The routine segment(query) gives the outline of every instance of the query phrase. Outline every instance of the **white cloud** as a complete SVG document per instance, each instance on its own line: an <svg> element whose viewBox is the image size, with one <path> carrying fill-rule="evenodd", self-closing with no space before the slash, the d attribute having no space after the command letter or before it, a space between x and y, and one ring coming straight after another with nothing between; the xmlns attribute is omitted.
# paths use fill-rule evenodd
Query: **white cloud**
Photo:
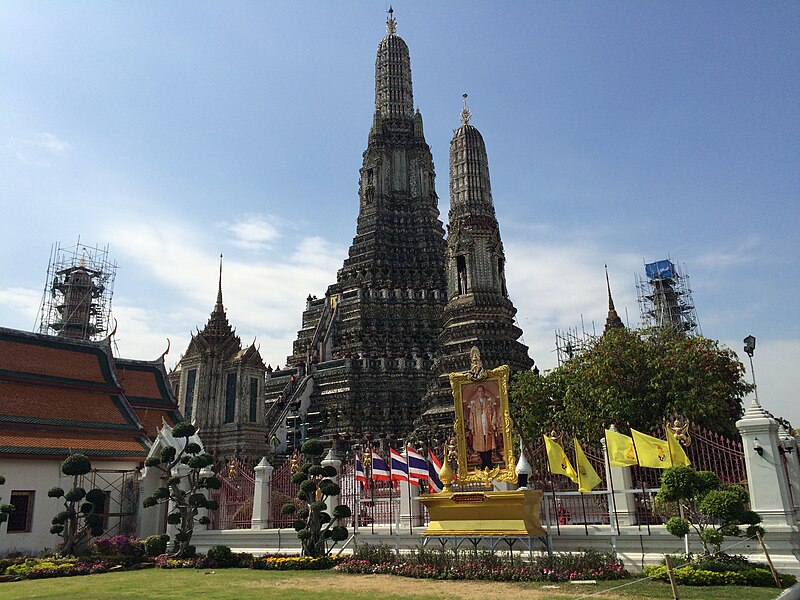
<svg viewBox="0 0 800 600"><path fill-rule="evenodd" d="M541 369L553 368L557 362L555 351L555 329L578 328L579 334L583 328L589 334L602 332L608 311L604 263L609 264L609 276L616 309L623 321L633 326L637 325L639 312L632 275L641 264L641 258L628 254L611 252L588 240L557 244L512 240L505 243L507 280L510 296L517 310L518 323L524 332L524 341L530 347L532 356Z"/></svg>
<svg viewBox="0 0 800 600"><path fill-rule="evenodd" d="M753 262L757 256L757 251L761 243L760 237L755 236L751 236L738 243L736 248L731 250L717 249L709 251L693 259L693 263L700 267L711 269L716 271L748 263Z"/></svg>
<svg viewBox="0 0 800 600"><path fill-rule="evenodd" d="M236 246L250 250L263 250L267 248L281 236L280 229L280 221L273 217L252 216L248 217L244 217L233 223L223 223L222 228L233 235L233 242Z"/></svg>
<svg viewBox="0 0 800 600"><path fill-rule="evenodd" d="M758 338L753 359L753 363L760 404L774 415L788 419L795 428L800 427L800 371L797 367L800 362L800 340L784 339L766 339ZM746 379L752 382L749 358L743 351L743 342L739 340L726 340L721 342L735 351L747 370Z"/></svg>
<svg viewBox="0 0 800 600"><path fill-rule="evenodd" d="M6 148L12 152L21 163L31 166L49 166L51 158L65 156L71 148L71 144L48 132L43 132L30 138L9 137L6 142Z"/></svg>
<svg viewBox="0 0 800 600"><path fill-rule="evenodd" d="M13 288L0 289L0 307L2 307L2 312L7 320L12 322L16 321L18 322L33 318L32 315L37 315L40 305L42 297L42 291L24 288L15 287ZM38 324L31 323L31 328Z"/></svg>
<svg viewBox="0 0 800 600"><path fill-rule="evenodd" d="M209 245L202 232L179 222L143 222L125 218L127 225L114 239L113 248L127 278L136 275L145 284L123 288L117 281L114 309L119 325L120 352L131 358L153 358L163 352L168 334L172 342L172 349L166 363L173 364L186 348L192 331L205 325L216 300L219 266L217 253L204 250ZM321 295L334 280L346 250L320 237L287 237L280 248L265 248L255 260L228 250L223 261L223 299L229 321L246 345L256 339L267 362L283 361L291 351L291 343L301 325L302 312L307 294Z"/></svg>

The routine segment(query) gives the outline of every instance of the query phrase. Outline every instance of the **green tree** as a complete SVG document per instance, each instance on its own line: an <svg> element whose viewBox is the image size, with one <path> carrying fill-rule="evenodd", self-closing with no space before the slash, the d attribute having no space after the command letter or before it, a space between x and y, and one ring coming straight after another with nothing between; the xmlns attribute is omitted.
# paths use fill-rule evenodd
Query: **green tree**
<svg viewBox="0 0 800 600"><path fill-rule="evenodd" d="M166 485L155 490L152 495L144 499L143 506L147 508L172 501L172 510L167 516L167 523L177 526L174 542L172 556L179 559L194 556L194 549L190 545L195 523L202 525L210 524L210 520L206 515L198 517L199 509L216 510L218 506L217 502L206 497L202 490L221 488L221 481L215 476L204 476L200 473L213 463L213 457L202 452L200 445L188 439L196 433L196 427L190 423L185 422L174 425L172 435L178 442L179 447L169 446L162 448L160 455L148 458L145 462L145 467L158 469L166 475Z"/></svg>
<svg viewBox="0 0 800 600"><path fill-rule="evenodd" d="M532 439L546 432L555 424L561 429L574 433L581 439L596 440L602 436L604 427L614 423L648 432L658 428L666 417L675 414L688 418L694 423L729 436L736 435L735 421L742 415L742 400L753 388L744 378L744 367L732 351L707 338L682 334L669 329L647 330L612 329L594 341L587 350L542 376L527 372L516 373L511 385L512 408L516 424L525 438Z"/></svg>
<svg viewBox="0 0 800 600"><path fill-rule="evenodd" d="M9 517L9 514L15 510L15 507L11 504L0 504L0 526L7 521ZM0 485L5 485L5 477L0 474ZM2 499L0 497L0 502Z"/></svg>
<svg viewBox="0 0 800 600"><path fill-rule="evenodd" d="M80 476L88 474L91 470L91 462L85 454L75 453L67 457L62 464L61 470L65 475L73 477L73 488L65 492L61 487L51 488L48 492L48 497L64 499L64 510L58 513L52 520L51 533L60 536L63 540L60 550L63 555L72 556L85 553L90 539L103 533L102 519L100 515L105 505L105 493L99 489L93 489L87 492L78 485Z"/></svg>
<svg viewBox="0 0 800 600"><path fill-rule="evenodd" d="M738 485L722 486L717 475L709 471L697 471L690 467L682 466L667 468L662 475L660 489L656 496L656 505L663 511L682 506L684 517L673 516L666 522L666 529L672 534L678 537L684 537L692 528L699 535L705 554L718 553L725 536L739 537L743 535L751 537L764 530L758 525L762 518L756 513L748 509L749 498L745 489ZM741 525L746 525L746 531L742 531Z"/></svg>
<svg viewBox="0 0 800 600"><path fill-rule="evenodd" d="M299 471L292 476L292 482L301 486L297 496L303 505L299 508L293 503L286 503L282 509L283 514L296 514L296 520L294 525L298 537L302 543L303 556L317 557L327 555L335 543L347 539L348 531L346 527L337 523L351 516L351 510L345 505L339 505L334 508L331 515L326 512L326 500L332 496L339 496L340 486L328 478L337 476L336 468L328 465L324 466L320 464L324 448L323 443L316 439L309 439L302 445L301 450L306 459ZM330 546L326 545L329 539L334 543Z"/></svg>

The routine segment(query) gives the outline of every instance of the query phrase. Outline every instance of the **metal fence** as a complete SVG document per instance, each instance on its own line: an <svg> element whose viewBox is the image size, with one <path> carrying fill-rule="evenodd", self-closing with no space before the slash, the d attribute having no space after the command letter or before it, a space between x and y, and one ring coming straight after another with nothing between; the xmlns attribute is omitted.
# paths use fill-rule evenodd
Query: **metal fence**
<svg viewBox="0 0 800 600"><path fill-rule="evenodd" d="M210 512L210 529L249 529L251 525L255 484L254 470L234 458L228 465L226 472L216 474L222 484L219 490L211 490L211 498L219 503L219 509Z"/></svg>

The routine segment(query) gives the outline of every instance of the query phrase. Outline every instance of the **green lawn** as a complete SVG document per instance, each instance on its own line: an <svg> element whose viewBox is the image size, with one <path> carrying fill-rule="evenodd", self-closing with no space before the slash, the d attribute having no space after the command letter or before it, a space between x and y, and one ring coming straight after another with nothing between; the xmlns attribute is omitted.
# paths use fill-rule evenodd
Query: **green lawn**
<svg viewBox="0 0 800 600"><path fill-rule="evenodd" d="M336 600L424 599L499 598L514 600L580 598L591 594L593 599L625 598L672 599L669 585L659 582L638 580L623 588L612 589L631 581L604 582L597 585L551 584L497 584L489 582L440 581L418 580L391 576L347 575L330 571L310 572L277 572L240 569L192 569L170 570L151 569L138 571L4 583L0 583L0 600L9 599L19 600L36 598L81 600L138 599L145 600L210 598L224 600L245 600L254 599L285 600L332 597ZM780 593L776 589L733 587L680 587L680 599L758 600L775 598Z"/></svg>

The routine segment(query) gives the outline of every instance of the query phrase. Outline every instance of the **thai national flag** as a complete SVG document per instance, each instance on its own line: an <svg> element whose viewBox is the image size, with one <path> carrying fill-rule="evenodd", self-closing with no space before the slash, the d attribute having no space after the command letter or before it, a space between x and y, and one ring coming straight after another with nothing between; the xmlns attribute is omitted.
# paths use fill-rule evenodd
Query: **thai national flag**
<svg viewBox="0 0 800 600"><path fill-rule="evenodd" d="M429 448L428 455L429 484L430 489L432 493L437 493L442 492L443 486L439 478L439 472L442 467L441 463L432 452Z"/></svg>
<svg viewBox="0 0 800 600"><path fill-rule="evenodd" d="M423 457L423 456L409 446L407 446L406 451L408 459L408 469L410 481L413 485L418 485L419 481L427 481L429 477L429 469L427 461Z"/></svg>
<svg viewBox="0 0 800 600"><path fill-rule="evenodd" d="M391 472L389 467L383 459L373 453L372 456L372 479L375 481L383 480L384 481L391 481Z"/></svg>
<svg viewBox="0 0 800 600"><path fill-rule="evenodd" d="M393 448L390 448L390 456L391 478L394 481L408 481L408 467L405 457Z"/></svg>
<svg viewBox="0 0 800 600"><path fill-rule="evenodd" d="M358 456L356 456L355 463L355 481L361 483L362 488L367 485L367 480L361 460Z"/></svg>

